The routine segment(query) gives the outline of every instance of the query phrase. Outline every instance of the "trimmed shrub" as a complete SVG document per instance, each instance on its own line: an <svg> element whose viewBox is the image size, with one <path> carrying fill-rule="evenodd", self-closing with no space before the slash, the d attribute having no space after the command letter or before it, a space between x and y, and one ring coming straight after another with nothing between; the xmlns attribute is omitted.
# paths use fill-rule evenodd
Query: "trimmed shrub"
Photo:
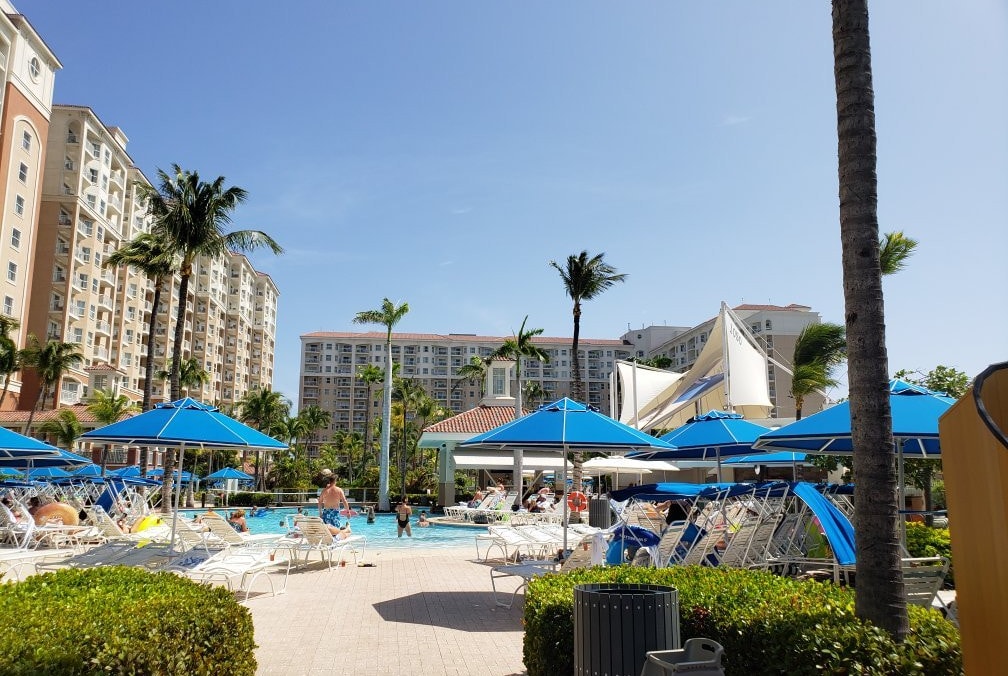
<svg viewBox="0 0 1008 676"><path fill-rule="evenodd" d="M256 667L253 625L250 613L224 588L204 586L170 573L153 573L126 567L104 567L85 570L66 570L34 576L20 583L0 586L0 671L5 674L20 675L40 674L61 675L100 673L159 674L217 674L254 675Z"/></svg>
<svg viewBox="0 0 1008 676"><path fill-rule="evenodd" d="M229 496L228 505L234 507L248 507L252 506L261 507L272 505L274 500L272 493L258 492L254 493L250 492L237 492Z"/></svg>
<svg viewBox="0 0 1008 676"><path fill-rule="evenodd" d="M923 523L907 522L906 527L907 549L911 557L923 557L942 556L948 558L950 562L950 567L945 582L946 586L954 587L954 579L952 565L952 554L949 530L929 527Z"/></svg>
<svg viewBox="0 0 1008 676"><path fill-rule="evenodd" d="M527 587L524 616L524 660L530 676L553 676L573 673L573 589L576 584L605 583L664 584L678 589L681 638L706 637L725 646L724 671L729 675L779 673L798 674L907 674L920 675L961 674L962 666L958 630L936 611L915 606L909 608L911 633L903 644L897 644L884 631L855 617L853 592L832 584L795 580L760 571L689 566L656 569L622 566L579 570L564 574L551 574L533 579Z"/></svg>

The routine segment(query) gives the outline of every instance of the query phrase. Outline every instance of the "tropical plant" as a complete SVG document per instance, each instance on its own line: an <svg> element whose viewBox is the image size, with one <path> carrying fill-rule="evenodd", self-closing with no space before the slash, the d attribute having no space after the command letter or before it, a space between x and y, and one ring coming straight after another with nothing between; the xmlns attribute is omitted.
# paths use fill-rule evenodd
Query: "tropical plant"
<svg viewBox="0 0 1008 676"><path fill-rule="evenodd" d="M143 233L109 255L102 263L103 267L131 267L137 269L151 279L153 286L153 307L147 329L147 353L143 397L141 406L143 411L150 410L151 404L154 375L154 343L159 313L158 309L165 281L171 279L177 267L178 258L163 239L151 233Z"/></svg>
<svg viewBox="0 0 1008 676"><path fill-rule="evenodd" d="M625 273L617 273L615 268L604 261L604 252L589 257L588 252L583 250L579 255L569 255L563 267L555 261L550 261L550 265L559 272L568 296L573 302L573 331L571 355L572 371L572 398L581 402L586 401L580 367L579 348L580 323L582 312L581 304L598 296L618 282L624 282L627 276ZM581 492L583 472L582 466L583 458L581 452L575 452L573 461L572 480L574 490Z"/></svg>
<svg viewBox="0 0 1008 676"><path fill-rule="evenodd" d="M818 323L806 326L799 334L796 340L792 358L793 370L791 392L796 407L796 419L801 419L804 400L811 393L838 385L833 376L833 371L843 360L846 353L846 340L844 326L831 323Z"/></svg>
<svg viewBox="0 0 1008 676"><path fill-rule="evenodd" d="M671 358L665 355L657 355L646 359L635 357L631 358L630 361L634 361L641 365L661 369L667 369L672 366L673 362Z"/></svg>
<svg viewBox="0 0 1008 676"><path fill-rule="evenodd" d="M881 275L886 276L891 275L904 269L906 262L918 246L918 241L908 237L901 231L885 233L879 243L880 263Z"/></svg>
<svg viewBox="0 0 1008 676"><path fill-rule="evenodd" d="M859 485L854 499L859 542L872 545L859 548L856 572L858 582L855 591L856 614L889 632L899 642L908 634L908 616L901 576L895 455L889 397L881 264L879 252L876 135L867 0L832 0L832 28L837 106L838 164L842 258L854 471Z"/></svg>
<svg viewBox="0 0 1008 676"><path fill-rule="evenodd" d="M469 363L458 368L456 375L458 379L454 384L452 388L453 391L465 385L474 386L479 386L481 399L486 393L486 374L488 361L478 356L471 356Z"/></svg>
<svg viewBox="0 0 1008 676"><path fill-rule="evenodd" d="M239 420L266 434L278 431L279 426L286 421L292 403L280 393L267 388L256 388L246 392L238 402ZM260 452L257 452L257 459L255 472L257 487L261 489L261 485L265 478L265 473L261 471ZM247 453L243 453L242 461L243 466L247 459Z"/></svg>
<svg viewBox="0 0 1008 676"><path fill-rule="evenodd" d="M365 435L364 446L366 454L370 454L373 449L373 437L374 427L372 418L373 416L374 386L383 381L384 377L384 371L375 365L371 364L360 366L355 377L364 382L367 388L367 408L365 426Z"/></svg>
<svg viewBox="0 0 1008 676"><path fill-rule="evenodd" d="M384 297L381 308L358 312L353 319L354 324L377 324L386 327L385 358L385 375L379 468L379 494L378 507L380 511L390 511L389 493L389 463L392 396L392 366L391 341L393 327L410 311L407 302L397 306L390 300Z"/></svg>
<svg viewBox="0 0 1008 676"><path fill-rule="evenodd" d="M316 435L318 431L331 425L331 413L316 405L308 405L299 412L297 417L303 422L302 440L314 441Z"/></svg>
<svg viewBox="0 0 1008 676"><path fill-rule="evenodd" d="M411 378L396 377L393 382L392 399L398 405L401 423L400 432L400 457L398 465L401 480L404 482L409 453L410 435L410 428L407 418L410 411L414 410L427 395L426 391L419 382ZM400 495L405 495L405 482L400 487Z"/></svg>
<svg viewBox="0 0 1008 676"><path fill-rule="evenodd" d="M0 408L1 408L9 390L11 377L22 367L22 355L14 340L9 336L10 332L20 327L20 323L17 319L4 315L0 315L0 374L4 379L3 389L0 393Z"/></svg>
<svg viewBox="0 0 1008 676"><path fill-rule="evenodd" d="M180 387L185 396L189 396L192 390L201 390L211 379L210 373L203 368L202 364L198 358L192 357L183 360L178 372ZM169 359L169 369L156 371L156 377L162 380L169 381L173 372L173 362Z"/></svg>
<svg viewBox="0 0 1008 676"><path fill-rule="evenodd" d="M63 447L73 452L78 438L82 435L84 430L72 408L64 408L57 412L55 419L47 421L39 426L39 432L47 437L52 438L57 446Z"/></svg>
<svg viewBox="0 0 1008 676"><path fill-rule="evenodd" d="M282 253L282 248L266 233L255 230L224 231L235 208L246 199L247 192L238 186L224 187L225 178L221 176L209 183L201 181L198 173L184 170L177 164L172 164L173 175L158 169L159 184L157 188L141 183L136 184L136 190L140 198L147 202L149 212L155 218L152 232L166 243L168 249L179 256L180 285L172 356L171 383L171 400L177 400L181 393L180 371L186 314L188 310L188 289L194 261L201 256L217 260L231 251L249 251L264 247L276 254Z"/></svg>
<svg viewBox="0 0 1008 676"><path fill-rule="evenodd" d="M550 393L542 387L540 383L536 381L526 381L522 387L522 395L526 407L531 410L539 407L546 401Z"/></svg>
<svg viewBox="0 0 1008 676"><path fill-rule="evenodd" d="M22 363L34 369L39 379L39 390L36 402L31 411L26 427L29 434L36 411L44 409L47 394L52 391L53 405L55 409L59 381L67 371L80 365L84 358L79 345L52 340L44 344L33 334L29 334L27 347L22 352Z"/></svg>
<svg viewBox="0 0 1008 676"><path fill-rule="evenodd" d="M126 414L137 412L141 409L125 395L117 394L113 390L96 389L93 394L87 408L94 416L96 420L104 426L117 422ZM106 471L108 444L102 448L100 463L103 477Z"/></svg>

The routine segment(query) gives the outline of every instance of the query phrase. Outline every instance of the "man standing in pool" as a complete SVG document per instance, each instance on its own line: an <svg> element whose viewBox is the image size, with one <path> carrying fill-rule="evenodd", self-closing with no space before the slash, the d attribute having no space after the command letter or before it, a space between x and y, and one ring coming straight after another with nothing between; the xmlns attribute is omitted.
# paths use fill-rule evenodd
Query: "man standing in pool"
<svg viewBox="0 0 1008 676"><path fill-rule="evenodd" d="M336 478L330 469L323 469L322 476L324 487L318 496L318 503L319 515L330 528L332 532L334 528L338 533L342 525L340 514L341 502L349 519L350 507L342 489L335 484Z"/></svg>

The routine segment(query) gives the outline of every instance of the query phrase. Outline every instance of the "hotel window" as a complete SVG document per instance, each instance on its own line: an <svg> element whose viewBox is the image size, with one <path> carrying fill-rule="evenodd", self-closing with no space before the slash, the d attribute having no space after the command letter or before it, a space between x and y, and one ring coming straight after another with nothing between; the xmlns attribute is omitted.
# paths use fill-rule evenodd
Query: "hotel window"
<svg viewBox="0 0 1008 676"><path fill-rule="evenodd" d="M505 368L494 368L492 371L492 394L495 396L501 396L504 394L505 382Z"/></svg>
<svg viewBox="0 0 1008 676"><path fill-rule="evenodd" d="M17 278L17 264L14 262L8 262L8 268L7 277L10 282L16 282Z"/></svg>
<svg viewBox="0 0 1008 676"><path fill-rule="evenodd" d="M11 246L16 249L20 247L20 243L21 235L20 230L13 228L11 236Z"/></svg>
<svg viewBox="0 0 1008 676"><path fill-rule="evenodd" d="M27 183L28 170L28 166L24 163L20 163L19 172L19 180L23 183Z"/></svg>
<svg viewBox="0 0 1008 676"><path fill-rule="evenodd" d="M32 136L30 132L24 131L22 139L22 146L25 151L31 151L32 141Z"/></svg>
<svg viewBox="0 0 1008 676"><path fill-rule="evenodd" d="M100 144L92 141L91 146L91 154L94 159L100 159Z"/></svg>
<svg viewBox="0 0 1008 676"><path fill-rule="evenodd" d="M102 181L102 187L103 189L107 189L108 185L108 176L104 174L103 173L101 177Z"/></svg>
<svg viewBox="0 0 1008 676"><path fill-rule="evenodd" d="M104 161L105 165L109 165L111 158L110 151L111 150L107 149L104 152Z"/></svg>
<svg viewBox="0 0 1008 676"><path fill-rule="evenodd" d="M89 205L92 209L96 208L96 197L93 195L88 195L87 197L87 201Z"/></svg>
<svg viewBox="0 0 1008 676"><path fill-rule="evenodd" d="M9 296L5 296L4 300L3 309L4 314L8 316L13 316L13 310L14 300Z"/></svg>
<svg viewBox="0 0 1008 676"><path fill-rule="evenodd" d="M33 56L29 63L29 69L32 80L37 80L40 74L41 70L39 59Z"/></svg>
<svg viewBox="0 0 1008 676"><path fill-rule="evenodd" d="M83 342L83 328L75 328L73 332L73 342L79 344Z"/></svg>
<svg viewBox="0 0 1008 676"><path fill-rule="evenodd" d="M15 200L15 205L14 210L17 215L22 216L24 212L24 207L25 201L22 196L18 195Z"/></svg>
<svg viewBox="0 0 1008 676"><path fill-rule="evenodd" d="M92 185L96 184L98 180L98 174L97 169L91 168L93 169L89 169L89 180Z"/></svg>

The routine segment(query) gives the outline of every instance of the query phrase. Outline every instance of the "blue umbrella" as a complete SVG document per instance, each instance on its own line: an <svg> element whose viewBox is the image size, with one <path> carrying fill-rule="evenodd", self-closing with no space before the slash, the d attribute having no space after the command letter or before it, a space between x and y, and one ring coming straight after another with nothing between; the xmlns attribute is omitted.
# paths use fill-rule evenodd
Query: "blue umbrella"
<svg viewBox="0 0 1008 676"><path fill-rule="evenodd" d="M29 478L34 479L58 479L71 477L74 475L59 467L38 467L30 470L28 473Z"/></svg>
<svg viewBox="0 0 1008 676"><path fill-rule="evenodd" d="M564 477L568 450L586 450L603 451L657 449L672 450L675 446L607 417L592 408L565 397L553 403L544 405L534 412L476 436L462 443L459 447L470 448L515 449L516 465L521 463L521 450L527 448L558 450L564 454ZM564 501L564 550L567 546L567 505Z"/></svg>
<svg viewBox="0 0 1008 676"><path fill-rule="evenodd" d="M118 469L107 472L107 474L114 477L127 478L140 478L142 474L141 468L137 465L130 465Z"/></svg>
<svg viewBox="0 0 1008 676"><path fill-rule="evenodd" d="M901 454L919 457L940 456L938 420L955 402L955 398L898 380L892 380L889 387L894 439ZM783 427L763 434L755 444L755 448L767 450L793 450L816 454L853 454L849 402L844 402Z"/></svg>
<svg viewBox="0 0 1008 676"><path fill-rule="evenodd" d="M706 414L692 418L684 425L662 436L661 439L675 446L674 451L660 450L634 453L629 456L642 459L697 460L716 459L718 481L721 481L721 457L750 454L754 443L768 428L746 421L739 414L716 411L711 411Z"/></svg>
<svg viewBox="0 0 1008 676"><path fill-rule="evenodd" d="M165 472L163 468L157 468L148 471L146 478L151 479L158 479L163 480ZM181 474L181 480L183 484L194 480L199 481L199 477L187 471L183 471ZM175 480L179 480L179 473L177 469L171 474Z"/></svg>
<svg viewBox="0 0 1008 676"><path fill-rule="evenodd" d="M16 458L6 457L0 457L0 467L8 467L26 469L33 467L65 467L75 465L84 465L90 463L90 459L61 449L56 449L54 454L46 456L37 456Z"/></svg>
<svg viewBox="0 0 1008 676"><path fill-rule="evenodd" d="M12 468L4 467L0 467L0 477L20 476L22 474L19 470Z"/></svg>
<svg viewBox="0 0 1008 676"><path fill-rule="evenodd" d="M158 404L152 409L138 415L83 434L81 438L88 441L149 446L167 446L179 448L178 465L181 469L186 447L243 449L254 450L285 450L288 446L220 412L217 408L185 397L177 401ZM172 544L174 542L181 491L179 482L174 501L174 515L172 525Z"/></svg>
<svg viewBox="0 0 1008 676"><path fill-rule="evenodd" d="M804 453L783 451L774 453L756 454L732 457L724 461L724 465L790 465L805 462L807 455Z"/></svg>
<svg viewBox="0 0 1008 676"><path fill-rule="evenodd" d="M254 479L254 477L248 474L234 468L226 467L204 477L203 481L220 480L234 480L249 481Z"/></svg>
<svg viewBox="0 0 1008 676"><path fill-rule="evenodd" d="M36 457L53 457L59 452L58 448L33 438L17 433L5 428L0 427L0 459L28 459Z"/></svg>
<svg viewBox="0 0 1008 676"><path fill-rule="evenodd" d="M74 476L81 477L100 477L102 473L100 466L94 463L92 463L76 469L73 473Z"/></svg>

